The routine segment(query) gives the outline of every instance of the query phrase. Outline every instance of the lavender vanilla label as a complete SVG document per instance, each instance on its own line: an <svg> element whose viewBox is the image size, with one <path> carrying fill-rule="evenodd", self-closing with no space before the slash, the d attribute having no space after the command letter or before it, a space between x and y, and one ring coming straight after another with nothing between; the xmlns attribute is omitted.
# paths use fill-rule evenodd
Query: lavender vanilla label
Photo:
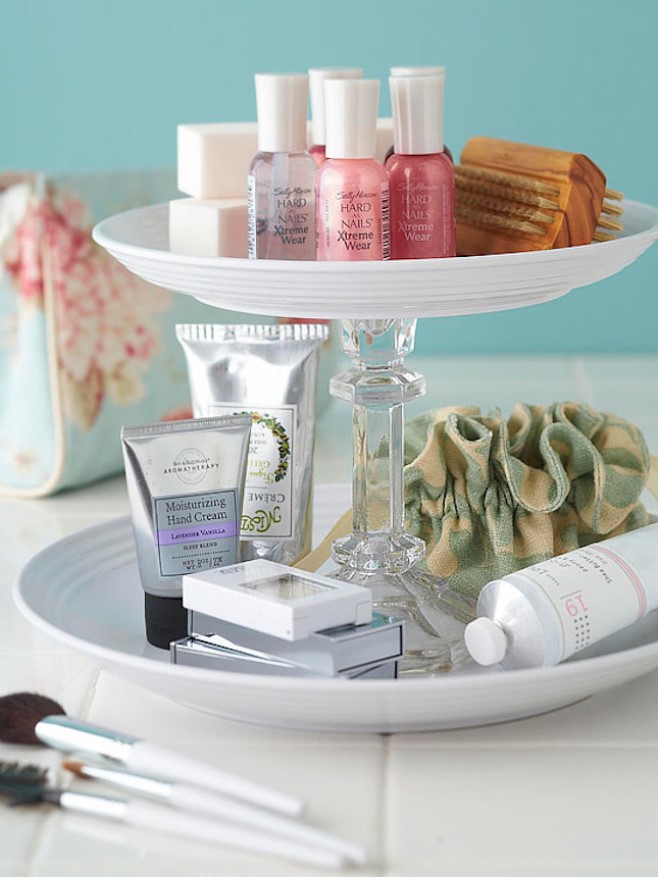
<svg viewBox="0 0 658 877"><path fill-rule="evenodd" d="M238 562L239 514L235 489L198 494L177 496L154 499L156 534L161 576L178 576L194 572L209 570Z"/></svg>

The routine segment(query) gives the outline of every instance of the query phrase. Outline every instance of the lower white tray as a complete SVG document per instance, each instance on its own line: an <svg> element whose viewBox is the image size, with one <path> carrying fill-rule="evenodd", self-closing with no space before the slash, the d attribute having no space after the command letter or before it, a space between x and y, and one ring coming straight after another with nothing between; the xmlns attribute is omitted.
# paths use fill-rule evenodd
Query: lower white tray
<svg viewBox="0 0 658 877"><path fill-rule="evenodd" d="M78 532L45 548L26 565L15 583L14 597L23 614L38 627L75 650L84 653L108 671L190 707L237 720L307 730L375 732L415 731L464 727L504 721L541 713L563 706L646 673L658 666L658 613L652 613L641 622L600 644L577 660L551 668L469 675L462 673L426 679L385 680L293 679L190 668L168 664L168 654L145 643L143 620L143 594L139 580L130 519L120 518ZM334 521L345 508L329 488L318 486L316 499L327 521Z"/></svg>

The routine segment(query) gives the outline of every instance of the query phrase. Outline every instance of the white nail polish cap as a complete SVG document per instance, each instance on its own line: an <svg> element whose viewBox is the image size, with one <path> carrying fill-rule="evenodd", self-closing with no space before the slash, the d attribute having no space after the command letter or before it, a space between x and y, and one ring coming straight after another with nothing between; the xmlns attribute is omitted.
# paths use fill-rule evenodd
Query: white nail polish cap
<svg viewBox="0 0 658 877"><path fill-rule="evenodd" d="M445 76L445 66L421 66L409 67L395 66L390 68L390 76L394 77L415 76Z"/></svg>
<svg viewBox="0 0 658 877"><path fill-rule="evenodd" d="M306 127L308 100L308 76L304 74L255 74L258 127L258 147L260 152L300 152L306 150Z"/></svg>
<svg viewBox="0 0 658 877"><path fill-rule="evenodd" d="M360 79L364 73L361 68L311 68L309 72L309 80L312 124L312 141L314 145L324 145L326 141L325 124L324 82L329 79Z"/></svg>
<svg viewBox="0 0 658 877"><path fill-rule="evenodd" d="M346 159L366 159L375 157L379 85L378 80L326 80L324 84L325 95L326 147L325 153L327 158Z"/></svg>
<svg viewBox="0 0 658 877"><path fill-rule="evenodd" d="M443 151L443 114L445 78L441 76L391 76L389 80L393 118L394 150L396 154L411 155L418 155L439 153Z"/></svg>

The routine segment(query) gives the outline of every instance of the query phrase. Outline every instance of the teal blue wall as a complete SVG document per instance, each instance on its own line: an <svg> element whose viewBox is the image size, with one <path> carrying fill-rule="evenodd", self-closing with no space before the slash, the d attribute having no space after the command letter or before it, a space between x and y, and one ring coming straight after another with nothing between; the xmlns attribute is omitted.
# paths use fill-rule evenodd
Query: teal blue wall
<svg viewBox="0 0 658 877"><path fill-rule="evenodd" d="M175 161L175 125L183 121L241 120L254 117L253 73L258 70L302 70L312 65L363 65L367 76L385 78L389 64L441 63L447 65L446 140L457 153L469 136L480 133L587 153L606 171L610 184L636 199L658 204L658 136L656 43L658 3L648 0L552 0L548 4L524 0L361 0L223 2L207 0L0 0L0 168L40 168L65 171L165 166ZM658 247L623 274L546 306L502 314L420 323L418 345L422 351L643 351L658 350ZM388 114L388 96L384 88L381 113Z"/></svg>

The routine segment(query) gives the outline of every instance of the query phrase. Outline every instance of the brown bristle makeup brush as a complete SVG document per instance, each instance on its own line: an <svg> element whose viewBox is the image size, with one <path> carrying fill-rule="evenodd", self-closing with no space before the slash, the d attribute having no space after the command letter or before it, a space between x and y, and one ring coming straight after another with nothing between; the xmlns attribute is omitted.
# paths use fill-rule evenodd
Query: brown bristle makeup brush
<svg viewBox="0 0 658 877"><path fill-rule="evenodd" d="M0 741L20 745L42 745L36 735L34 729L38 721L48 715L65 715L65 711L60 704L50 698L37 693L27 692L21 692L0 697Z"/></svg>
<svg viewBox="0 0 658 877"><path fill-rule="evenodd" d="M473 137L466 145L461 156L461 163L455 167L456 185L457 247L458 255L476 255L551 249L613 240L622 227L621 193L608 189L604 173L585 155L484 137Z"/></svg>

